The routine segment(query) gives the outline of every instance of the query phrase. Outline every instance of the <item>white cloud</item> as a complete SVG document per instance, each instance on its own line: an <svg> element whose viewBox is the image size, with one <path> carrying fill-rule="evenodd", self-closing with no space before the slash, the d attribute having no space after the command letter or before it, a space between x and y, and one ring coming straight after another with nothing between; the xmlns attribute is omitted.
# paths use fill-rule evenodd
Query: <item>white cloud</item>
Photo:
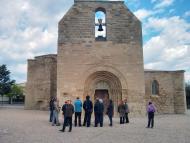
<svg viewBox="0 0 190 143"><path fill-rule="evenodd" d="M138 19L142 20L148 17L153 14L153 12L145 9L140 9L135 12L134 13L138 18Z"/></svg>
<svg viewBox="0 0 190 143"><path fill-rule="evenodd" d="M175 0L157 0L159 1L152 0L152 2L156 2L156 4L154 8L158 9L159 8L164 8L172 5L174 1Z"/></svg>
<svg viewBox="0 0 190 143"><path fill-rule="evenodd" d="M136 8L139 8L141 3L141 0L125 0L125 1L127 5L128 6L132 6Z"/></svg>
<svg viewBox="0 0 190 143"><path fill-rule="evenodd" d="M188 51L189 48L190 50L190 46L188 45L180 45L182 46L177 46L173 48L173 47L165 49L163 52L163 55L160 57L166 60L167 61L172 61L180 59L184 57L184 55L185 57Z"/></svg>
<svg viewBox="0 0 190 143"><path fill-rule="evenodd" d="M156 31L159 33L155 36L154 36L144 44L144 49L145 68L150 68L162 70L186 70L188 74L190 71L190 45L189 41L190 37L190 25L187 21L177 16L173 16L175 17L163 18L153 18L153 17L148 19L148 23L146 25L146 29L152 31Z"/></svg>
<svg viewBox="0 0 190 143"><path fill-rule="evenodd" d="M40 0L42 1L34 0L19 0L13 1L1 0L0 3L1 7L0 12L1 13L0 18L0 60L0 64L6 64L11 71L13 78L18 80L18 82L26 80L26 65L27 59L32 58L39 55L51 53L55 53L57 48L57 23L63 16L73 3L73 1L59 0L55 2L51 0Z"/></svg>
<svg viewBox="0 0 190 143"><path fill-rule="evenodd" d="M186 81L190 82L190 72L186 72L185 75Z"/></svg>
<svg viewBox="0 0 190 143"><path fill-rule="evenodd" d="M186 11L184 15L186 17L190 17L190 11Z"/></svg>

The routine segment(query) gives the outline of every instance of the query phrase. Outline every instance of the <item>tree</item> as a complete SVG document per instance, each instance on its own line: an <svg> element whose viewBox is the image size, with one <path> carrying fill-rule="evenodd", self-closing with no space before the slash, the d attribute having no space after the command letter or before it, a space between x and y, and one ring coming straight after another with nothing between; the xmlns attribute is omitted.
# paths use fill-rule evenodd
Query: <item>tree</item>
<svg viewBox="0 0 190 143"><path fill-rule="evenodd" d="M15 81L10 79L10 71L8 70L7 69L6 65L1 65L0 68L0 96L2 96L2 100L3 100L3 96L6 94L10 93L11 89L11 87L15 82ZM3 101L2 102L3 104Z"/></svg>
<svg viewBox="0 0 190 143"><path fill-rule="evenodd" d="M189 82L187 83L186 84L186 88L185 86L186 92L186 96L190 96L190 82Z"/></svg>
<svg viewBox="0 0 190 143"><path fill-rule="evenodd" d="M10 100L9 99L11 105L12 103L13 98L16 98L14 99L22 97L21 98L25 97L24 96L22 87L19 86L15 84L14 83L11 87L11 89L10 93L9 93L5 96L8 96Z"/></svg>
<svg viewBox="0 0 190 143"><path fill-rule="evenodd" d="M190 82L187 82L185 87L186 95L187 107L190 108Z"/></svg>

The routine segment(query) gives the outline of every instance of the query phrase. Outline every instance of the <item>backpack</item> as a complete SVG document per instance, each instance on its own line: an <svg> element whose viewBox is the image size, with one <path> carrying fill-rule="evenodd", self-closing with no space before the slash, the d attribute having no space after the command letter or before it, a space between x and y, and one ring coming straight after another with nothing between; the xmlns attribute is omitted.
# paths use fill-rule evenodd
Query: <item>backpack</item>
<svg viewBox="0 0 190 143"><path fill-rule="evenodd" d="M149 105L148 108L148 112L155 112L155 109L153 105Z"/></svg>
<svg viewBox="0 0 190 143"><path fill-rule="evenodd" d="M86 110L88 112L92 112L92 105L91 101L87 100L86 103L85 111Z"/></svg>

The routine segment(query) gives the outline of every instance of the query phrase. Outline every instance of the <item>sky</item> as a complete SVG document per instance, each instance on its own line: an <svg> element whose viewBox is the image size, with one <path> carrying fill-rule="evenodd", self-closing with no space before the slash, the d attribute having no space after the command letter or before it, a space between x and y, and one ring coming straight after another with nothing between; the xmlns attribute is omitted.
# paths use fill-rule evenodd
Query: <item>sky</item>
<svg viewBox="0 0 190 143"><path fill-rule="evenodd" d="M9 71L11 71L11 78L16 80L19 83L25 82L27 73L27 59L32 59L36 56L47 54L53 54L57 53L57 39L58 31L57 27L59 21L73 4L75 0L55 0L57 1L49 0L0 0L0 65L6 64ZM142 21L144 64L145 69L166 70L185 70L185 77L186 81L190 81L190 6L190 0L125 0L125 5Z"/></svg>

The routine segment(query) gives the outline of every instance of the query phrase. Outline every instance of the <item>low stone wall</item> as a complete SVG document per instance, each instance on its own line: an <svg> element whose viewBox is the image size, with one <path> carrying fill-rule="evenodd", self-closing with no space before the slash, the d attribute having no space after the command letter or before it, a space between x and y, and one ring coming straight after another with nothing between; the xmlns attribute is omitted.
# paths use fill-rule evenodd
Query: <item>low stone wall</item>
<svg viewBox="0 0 190 143"><path fill-rule="evenodd" d="M184 71L155 71L149 70L151 71L145 70L145 96L146 102L151 101L156 105L157 111L159 114L170 113L185 113L186 109L185 95L184 86ZM159 94L157 95L152 95L152 84L153 80L155 80L158 82L159 86Z"/></svg>
<svg viewBox="0 0 190 143"><path fill-rule="evenodd" d="M56 87L57 77L57 55L43 55L45 56L34 57L36 58L32 60L28 60L28 71L26 88L25 107L25 109L36 109L47 110L49 105L49 100L51 96L56 96L56 92L57 86Z"/></svg>

